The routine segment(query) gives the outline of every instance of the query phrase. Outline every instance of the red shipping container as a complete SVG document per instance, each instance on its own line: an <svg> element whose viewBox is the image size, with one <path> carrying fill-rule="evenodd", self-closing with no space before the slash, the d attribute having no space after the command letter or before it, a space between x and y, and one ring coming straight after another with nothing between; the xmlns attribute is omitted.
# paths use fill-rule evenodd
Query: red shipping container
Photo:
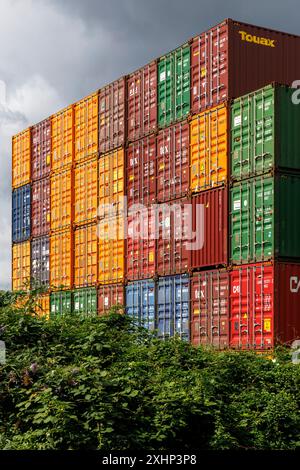
<svg viewBox="0 0 300 470"><path fill-rule="evenodd" d="M128 140L131 141L137 140L156 130L157 126L157 64L155 60L149 64L128 76L127 83L127 130Z"/></svg>
<svg viewBox="0 0 300 470"><path fill-rule="evenodd" d="M137 280L150 278L155 275L155 253L156 249L155 230L155 213L153 213L151 208L145 208L128 215L127 236L127 280Z"/></svg>
<svg viewBox="0 0 300 470"><path fill-rule="evenodd" d="M298 59L300 52L300 37L227 19L192 40L191 51L191 87L192 91L191 102L192 112L197 114L208 107L215 106L226 100L238 97L260 88L274 81L289 85L300 76L300 64Z"/></svg>
<svg viewBox="0 0 300 470"><path fill-rule="evenodd" d="M185 121L167 128L160 131L157 138L157 198L158 202L168 201L186 196L189 191L189 123Z"/></svg>
<svg viewBox="0 0 300 470"><path fill-rule="evenodd" d="M50 230L50 177L37 181L32 183L32 195L31 212L31 216L32 224L31 233L33 237L39 237L44 235L48 235Z"/></svg>
<svg viewBox="0 0 300 470"><path fill-rule="evenodd" d="M116 305L123 306L125 305L124 286L121 284L110 284L106 285L99 286L98 293L98 311L99 315L103 315L109 313L110 309Z"/></svg>
<svg viewBox="0 0 300 470"><path fill-rule="evenodd" d="M125 144L125 79L124 77L106 86L99 91L99 149L100 153L104 153Z"/></svg>
<svg viewBox="0 0 300 470"><path fill-rule="evenodd" d="M197 234L199 241L198 247L191 251L191 267L195 269L207 267L227 266L228 262L228 192L227 187L221 187L202 192L192 197L193 215L193 229Z"/></svg>
<svg viewBox="0 0 300 470"><path fill-rule="evenodd" d="M31 171L32 179L33 181L49 176L51 167L51 118L46 119L32 127L31 136L32 142Z"/></svg>
<svg viewBox="0 0 300 470"><path fill-rule="evenodd" d="M156 199L156 140L155 136L148 136L128 146L127 153L127 189L128 205L129 207L134 204L141 204L148 205L154 203Z"/></svg>
<svg viewBox="0 0 300 470"><path fill-rule="evenodd" d="M183 199L157 205L156 223L157 235L156 273L160 276L187 273L190 269L190 260L191 252L188 245L191 239L191 228L192 210L190 199Z"/></svg>
<svg viewBox="0 0 300 470"><path fill-rule="evenodd" d="M195 273L191 278L191 340L192 344L197 345L212 346L218 349L223 349L229 347L229 273L225 270L212 270Z"/></svg>
<svg viewBox="0 0 300 470"><path fill-rule="evenodd" d="M300 338L300 319L299 315L300 295L300 264L277 262L273 264L260 264L244 265L234 269L230 274L230 348L264 350L272 348L279 344L290 344L295 340Z"/></svg>

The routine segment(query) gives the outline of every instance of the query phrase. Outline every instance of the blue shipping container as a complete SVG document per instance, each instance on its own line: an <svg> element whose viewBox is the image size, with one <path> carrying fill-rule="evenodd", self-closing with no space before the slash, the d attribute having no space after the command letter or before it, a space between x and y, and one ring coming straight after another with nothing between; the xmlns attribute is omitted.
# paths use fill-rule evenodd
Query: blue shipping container
<svg viewBox="0 0 300 470"><path fill-rule="evenodd" d="M26 241L30 238L30 230L31 208L31 192L30 183L17 189L13 191L12 200L12 240L14 243Z"/></svg>
<svg viewBox="0 0 300 470"><path fill-rule="evenodd" d="M141 280L129 283L126 288L126 314L130 315L134 319L138 325L148 329L152 331L155 329L155 284L153 280Z"/></svg>
<svg viewBox="0 0 300 470"><path fill-rule="evenodd" d="M190 291L190 283L188 275L178 275L174 276L160 277L158 281L157 304L159 338L167 338L177 334L184 340L189 341L190 335L190 303L189 299Z"/></svg>

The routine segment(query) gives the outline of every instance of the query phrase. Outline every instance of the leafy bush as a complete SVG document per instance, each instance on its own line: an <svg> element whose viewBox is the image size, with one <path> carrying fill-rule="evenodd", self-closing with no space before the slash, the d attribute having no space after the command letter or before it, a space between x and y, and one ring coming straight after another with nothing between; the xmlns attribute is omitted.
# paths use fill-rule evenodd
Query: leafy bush
<svg viewBox="0 0 300 470"><path fill-rule="evenodd" d="M135 327L127 317L115 314L100 318L82 318L73 316L49 321L12 309L4 299L0 311L0 338L6 342L7 362L0 367L0 449L97 449L106 450L145 449L149 450L178 448L185 449L294 449L300 446L299 385L299 367L292 364L288 354L283 351L274 362L265 356L246 352L216 352L212 350L193 347L175 338L163 343L146 331Z"/></svg>

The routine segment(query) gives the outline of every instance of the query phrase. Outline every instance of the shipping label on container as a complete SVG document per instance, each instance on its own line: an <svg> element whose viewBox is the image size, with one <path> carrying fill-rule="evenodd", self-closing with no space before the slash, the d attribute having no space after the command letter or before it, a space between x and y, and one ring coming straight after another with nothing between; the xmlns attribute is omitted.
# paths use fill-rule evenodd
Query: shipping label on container
<svg viewBox="0 0 300 470"><path fill-rule="evenodd" d="M165 56L160 58L158 64L158 123L161 128L169 125L174 121L182 119L189 114L190 110L190 45L185 45Z"/></svg>
<svg viewBox="0 0 300 470"><path fill-rule="evenodd" d="M61 230L68 226L70 226L72 222L72 170L68 170L60 173L54 174L51 178L51 231Z"/></svg>
<svg viewBox="0 0 300 470"><path fill-rule="evenodd" d="M141 204L148 205L154 203L156 199L156 139L153 135L140 140L128 146L127 153L127 190L128 204L129 208L134 204Z"/></svg>
<svg viewBox="0 0 300 470"><path fill-rule="evenodd" d="M38 238L32 239L31 244L31 287L35 289L42 286L47 287L49 286L50 266L49 237L47 236Z"/></svg>
<svg viewBox="0 0 300 470"><path fill-rule="evenodd" d="M51 119L52 139L51 138L52 152L52 171L60 171L64 166L69 166L73 163L74 151L74 109L72 105L66 109L55 114Z"/></svg>
<svg viewBox="0 0 300 470"><path fill-rule="evenodd" d="M95 160L88 161L75 167L74 174L74 223L77 225L85 224L97 220L98 200L98 159L93 159Z"/></svg>
<svg viewBox="0 0 300 470"><path fill-rule="evenodd" d="M152 280L138 280L138 281L129 283L126 287L126 314L132 318L138 326L141 326L151 331L155 330L155 313L156 297L155 282Z"/></svg>
<svg viewBox="0 0 300 470"><path fill-rule="evenodd" d="M228 112L225 104L211 109L196 116L190 123L190 190L194 193L226 184L228 176L227 167L228 169Z"/></svg>
<svg viewBox="0 0 300 470"><path fill-rule="evenodd" d="M12 240L14 243L28 240L30 238L31 228L31 188L29 184L18 188L13 191L12 198Z"/></svg>
<svg viewBox="0 0 300 470"><path fill-rule="evenodd" d="M31 172L32 180L35 181L45 177L49 176L51 167L51 119L49 118L32 127L31 134L31 149L32 153L31 168Z"/></svg>
<svg viewBox="0 0 300 470"><path fill-rule="evenodd" d="M191 280L191 342L195 345L207 345L212 346L218 349L223 349L229 346L229 274L223 270L213 270L199 273L195 273Z"/></svg>
<svg viewBox="0 0 300 470"><path fill-rule="evenodd" d="M98 222L98 280L99 284L117 283L124 281L125 271L125 236L126 230L124 217L115 217L113 218L106 218Z"/></svg>
<svg viewBox="0 0 300 470"><path fill-rule="evenodd" d="M188 194L189 190L189 124L186 122L182 122L173 126L167 128L160 131L157 138L157 198L158 202L163 202L182 197Z"/></svg>
<svg viewBox="0 0 300 470"><path fill-rule="evenodd" d="M110 217L119 216L124 214L124 151L123 149L116 149L109 153L101 156L99 160L99 198L98 217L102 218L105 217Z"/></svg>
<svg viewBox="0 0 300 470"><path fill-rule="evenodd" d="M97 231L97 225L95 224L90 225L79 228L74 232L74 283L75 287L85 287L97 284L97 264L98 254Z"/></svg>
<svg viewBox="0 0 300 470"><path fill-rule="evenodd" d="M112 311L116 311L123 314L123 308L125 304L124 289L123 284L111 284L99 286L98 291L98 311L99 315L103 315L109 313Z"/></svg>
<svg viewBox="0 0 300 470"><path fill-rule="evenodd" d="M72 288L73 279L73 255L72 251L73 247L73 235L71 230L68 230L51 235L50 240L50 284L51 288L55 288L68 289Z"/></svg>
<svg viewBox="0 0 300 470"><path fill-rule="evenodd" d="M28 290L30 287L31 265L30 245L30 241L22 243L20 243L12 246L12 291L23 290Z"/></svg>
<svg viewBox="0 0 300 470"><path fill-rule="evenodd" d="M28 129L14 136L12 140L12 187L15 188L30 183L31 173L31 134L30 129Z"/></svg>
<svg viewBox="0 0 300 470"><path fill-rule="evenodd" d="M128 140L131 141L137 140L154 131L157 126L157 63L154 61L129 76L127 80L127 98L128 102L127 107L128 111L127 120L128 118L127 130Z"/></svg>
<svg viewBox="0 0 300 470"><path fill-rule="evenodd" d="M113 149L124 145L125 139L125 78L121 78L100 90L99 95L99 149L100 153L106 153Z"/></svg>
<svg viewBox="0 0 300 470"><path fill-rule="evenodd" d="M32 200L31 209L32 225L31 229L33 237L37 237L49 234L50 228L50 178L48 177L41 180L37 181L32 184Z"/></svg>
<svg viewBox="0 0 300 470"><path fill-rule="evenodd" d="M95 156L97 156L98 150L98 93L95 93L78 102L74 105L75 133L74 137L75 139L75 162L86 160Z"/></svg>

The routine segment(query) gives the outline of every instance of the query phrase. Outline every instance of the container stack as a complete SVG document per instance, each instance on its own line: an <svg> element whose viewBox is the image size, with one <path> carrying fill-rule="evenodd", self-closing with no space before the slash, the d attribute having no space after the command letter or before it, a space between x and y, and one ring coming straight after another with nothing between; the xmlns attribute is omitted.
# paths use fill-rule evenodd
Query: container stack
<svg viewBox="0 0 300 470"><path fill-rule="evenodd" d="M300 76L300 37L290 35L229 20L225 21L127 76L121 78L13 138L13 290L43 286L48 292L40 297L40 310L53 315L73 314L105 314L115 305L125 306L125 312L138 323L166 338L176 334L195 345L209 345L219 348L267 350L280 342L288 342L299 337L300 273L300 226L297 215L300 186L300 140L297 133L300 119L300 106L293 105L291 83Z"/></svg>

